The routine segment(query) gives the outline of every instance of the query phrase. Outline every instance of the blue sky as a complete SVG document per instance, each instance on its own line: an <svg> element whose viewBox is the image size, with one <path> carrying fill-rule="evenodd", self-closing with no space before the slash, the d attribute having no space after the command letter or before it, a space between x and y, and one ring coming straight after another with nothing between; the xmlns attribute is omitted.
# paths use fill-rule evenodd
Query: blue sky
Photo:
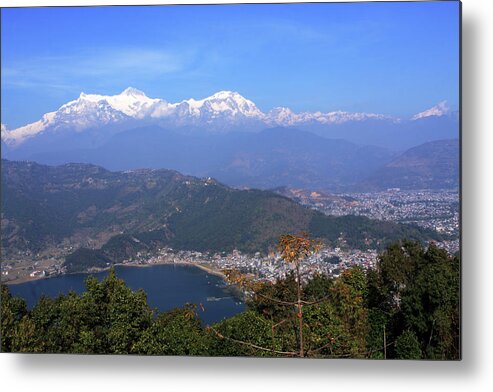
<svg viewBox="0 0 493 392"><path fill-rule="evenodd" d="M81 91L88 93L115 94L130 86L142 89L149 97L158 97L173 102L192 97L202 98L220 90L233 90L252 100L265 112L275 106L286 106L296 111L326 111L339 110L372 112L405 116L424 110L445 99L453 109L457 109L459 94L459 4L453 1L406 3L363 3L133 7L47 8L1 9L2 122L12 128L37 120L46 112L55 110L65 102L77 98Z"/></svg>

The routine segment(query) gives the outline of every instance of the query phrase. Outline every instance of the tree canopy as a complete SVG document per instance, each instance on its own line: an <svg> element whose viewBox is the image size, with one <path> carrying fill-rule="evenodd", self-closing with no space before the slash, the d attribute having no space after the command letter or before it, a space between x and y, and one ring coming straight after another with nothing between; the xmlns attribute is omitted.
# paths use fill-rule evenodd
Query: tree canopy
<svg viewBox="0 0 493 392"><path fill-rule="evenodd" d="M276 282L256 286L244 312L207 327L200 319L200 310L192 303L166 312L159 312L149 307L145 293L141 290L132 292L112 271L102 282L90 276L86 281L86 291L79 295L72 293L54 298L43 298L29 311L22 299L11 296L7 286L1 286L1 349L5 352L173 355L240 356L269 356L280 357L300 355L300 324L304 346L303 356L320 358L427 359L460 359L460 260L433 245L423 248L419 243L404 241L390 245L380 256L376 268L366 271L358 267L346 270L336 279L321 274L299 281L302 287L298 290L298 277L295 272ZM303 305L303 324L299 323L299 304Z"/></svg>

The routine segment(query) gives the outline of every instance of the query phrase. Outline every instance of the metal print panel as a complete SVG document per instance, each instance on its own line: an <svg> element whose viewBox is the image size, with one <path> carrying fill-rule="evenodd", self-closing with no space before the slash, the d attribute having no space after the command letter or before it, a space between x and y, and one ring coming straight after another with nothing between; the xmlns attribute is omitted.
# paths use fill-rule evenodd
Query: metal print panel
<svg viewBox="0 0 493 392"><path fill-rule="evenodd" d="M384 359L457 360L461 358L460 334L460 2L391 2L15 8L1 9L1 154L1 254L1 352Z"/></svg>

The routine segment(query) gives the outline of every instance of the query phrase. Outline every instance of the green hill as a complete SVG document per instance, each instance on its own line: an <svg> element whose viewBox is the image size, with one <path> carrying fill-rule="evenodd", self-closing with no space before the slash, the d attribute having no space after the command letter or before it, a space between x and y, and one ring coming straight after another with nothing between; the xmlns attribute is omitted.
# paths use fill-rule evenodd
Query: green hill
<svg viewBox="0 0 493 392"><path fill-rule="evenodd" d="M419 240L438 239L437 233L412 226L376 221L361 217L330 217L304 207L287 198L268 191L252 190L237 190L225 186L212 179L200 179L169 170L139 170L123 172L111 172L93 165L74 164L52 167L29 162L18 162L2 160L2 248L6 255L21 251L39 252L47 247L70 243L73 248L88 248L99 249L97 255L89 257L86 250L77 253L70 260L71 265L77 265L79 260L117 261L141 251L167 245L176 249L206 251L229 251L236 249L246 252L266 251L274 246L281 234L305 231L334 244L342 237L351 247L382 247L394 240L404 237Z"/></svg>

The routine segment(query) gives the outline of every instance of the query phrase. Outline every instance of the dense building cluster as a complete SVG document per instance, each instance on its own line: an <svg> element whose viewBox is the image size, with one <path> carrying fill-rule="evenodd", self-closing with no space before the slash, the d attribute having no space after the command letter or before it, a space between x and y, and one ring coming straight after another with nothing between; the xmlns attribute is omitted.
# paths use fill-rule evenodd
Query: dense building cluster
<svg viewBox="0 0 493 392"><path fill-rule="evenodd" d="M233 269L252 276L256 279L274 281L285 277L290 272L292 267L283 262L278 253L271 253L265 256L258 253L250 255L235 251L231 253L214 253L187 251L175 251L170 248L163 248L153 255L145 254L139 254L134 258L124 261L123 264L129 265L162 264L170 263L199 265L214 271L219 271ZM344 270L356 265L366 268L372 268L376 263L378 255L377 250L346 250L339 248L323 247L320 251L312 255L305 260L302 267L302 272L307 279L317 273L321 273L336 277Z"/></svg>
<svg viewBox="0 0 493 392"><path fill-rule="evenodd" d="M459 251L460 214L459 195L458 190L402 190L395 188L379 192L355 193L343 193L335 195L328 195L316 192L297 192L294 198L303 205L316 209L328 215L339 216L349 215L364 216L374 219L415 224L421 227L432 229L447 236L448 239L437 244L451 253Z"/></svg>
<svg viewBox="0 0 493 392"><path fill-rule="evenodd" d="M332 194L290 190L290 197L304 205L329 215L340 216L349 215L366 216L373 219L385 220L403 223L410 223L436 230L447 238L435 244L454 255L459 249L459 195L457 191L449 190L434 191L430 190L416 191L407 191L395 189L380 192ZM235 269L253 276L258 279L266 279L272 281L286 276L290 267L282 263L278 254L272 253L265 255L258 253L251 255L237 251L216 253L189 251L179 251L168 248L161 248L155 251L138 253L132 259L122 260L122 264L137 265L171 263L189 263L204 266L216 271L227 269ZM2 281L16 280L20 281L47 276L59 275L66 272L63 262L66 254L73 250L71 246L61 248L51 249L43 254L18 254L20 261L2 263ZM378 255L376 249L352 249L348 247L331 247L325 246L317 254L310 256L304 266L307 277L316 272L337 276L344 270L356 264L369 269L375 265ZM90 273L101 269L94 267Z"/></svg>

